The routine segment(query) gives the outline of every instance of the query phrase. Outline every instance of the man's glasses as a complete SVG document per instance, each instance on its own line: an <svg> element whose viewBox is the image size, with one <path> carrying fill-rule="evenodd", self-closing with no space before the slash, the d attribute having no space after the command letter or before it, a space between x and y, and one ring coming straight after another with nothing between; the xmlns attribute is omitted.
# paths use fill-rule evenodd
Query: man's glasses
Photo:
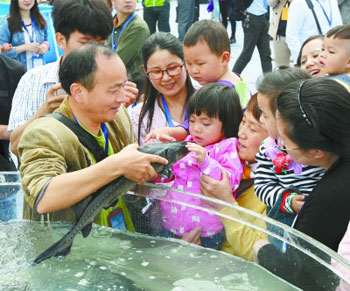
<svg viewBox="0 0 350 291"><path fill-rule="evenodd" d="M164 70L159 69L155 69L145 73L147 74L147 75L150 80L157 80L162 79L165 71L170 77L176 76L180 74L184 65L185 64L180 64L182 65L174 65L169 67Z"/></svg>

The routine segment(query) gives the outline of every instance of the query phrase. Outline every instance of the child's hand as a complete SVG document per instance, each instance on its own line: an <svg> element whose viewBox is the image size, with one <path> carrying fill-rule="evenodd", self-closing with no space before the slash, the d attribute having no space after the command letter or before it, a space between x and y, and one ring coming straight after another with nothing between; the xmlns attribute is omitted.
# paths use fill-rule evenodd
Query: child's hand
<svg viewBox="0 0 350 291"><path fill-rule="evenodd" d="M181 239L190 243L192 243L197 245L201 245L201 241L200 237L201 233L201 228L199 227L195 227L197 228L193 229L189 232L183 235L183 237Z"/></svg>
<svg viewBox="0 0 350 291"><path fill-rule="evenodd" d="M205 148L197 144L193 143L188 143L186 146L188 150L195 153L196 155L195 157L197 161L197 163L203 163L205 159L207 154Z"/></svg>
<svg viewBox="0 0 350 291"><path fill-rule="evenodd" d="M165 127L163 128L158 128L153 130L148 134L146 136L144 140L144 143L147 144L153 139L160 140L158 141L165 142L169 142L176 141L176 139L170 135L170 127Z"/></svg>
<svg viewBox="0 0 350 291"><path fill-rule="evenodd" d="M305 199L305 196L303 195L294 195L292 198L291 206L294 212L297 213L299 212L301 208L304 203Z"/></svg>

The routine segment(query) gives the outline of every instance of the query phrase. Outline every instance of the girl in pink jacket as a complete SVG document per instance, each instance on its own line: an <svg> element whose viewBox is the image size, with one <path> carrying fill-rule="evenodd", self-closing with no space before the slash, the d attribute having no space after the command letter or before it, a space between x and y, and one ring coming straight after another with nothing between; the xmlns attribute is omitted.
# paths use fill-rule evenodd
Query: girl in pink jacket
<svg viewBox="0 0 350 291"><path fill-rule="evenodd" d="M190 142L187 147L191 153L173 165L173 188L189 191L195 193L200 193L200 181L201 175L208 175L218 180L222 180L222 172L227 171L233 192L238 188L243 172L243 166L237 152L237 140L238 129L242 116L242 110L238 96L235 90L225 85L213 83L200 88L190 99L188 105L189 127L189 135L185 140ZM201 246L220 249L224 236L223 225L219 217L183 204L161 201L162 219L163 227L160 236L180 238L185 234L197 227L201 227ZM176 192L167 192L168 201L178 201L205 208L210 207L198 198Z"/></svg>

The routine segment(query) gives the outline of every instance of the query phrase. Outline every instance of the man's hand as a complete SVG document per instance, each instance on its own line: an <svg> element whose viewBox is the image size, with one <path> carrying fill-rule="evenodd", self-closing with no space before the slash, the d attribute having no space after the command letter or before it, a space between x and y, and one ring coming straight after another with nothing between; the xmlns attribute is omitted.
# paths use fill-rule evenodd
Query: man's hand
<svg viewBox="0 0 350 291"><path fill-rule="evenodd" d="M201 227L196 227L189 232L183 235L183 237L181 239L187 242L192 243L197 245L201 245L201 241L200 237L201 233Z"/></svg>
<svg viewBox="0 0 350 291"><path fill-rule="evenodd" d="M129 99L128 102L124 103L124 106L127 107L135 102L136 99L138 95L139 90L138 90L137 86L134 82L128 81L127 81L124 87L125 97L127 97Z"/></svg>
<svg viewBox="0 0 350 291"><path fill-rule="evenodd" d="M228 177L227 171L223 171L223 176L221 181L219 181L210 177L206 175L202 175L200 182L200 188L201 192L203 195L212 197L229 203L233 203L237 201L234 199L230 183ZM225 207L218 204L214 206L217 208L221 208Z"/></svg>
<svg viewBox="0 0 350 291"><path fill-rule="evenodd" d="M119 170L121 170L121 175L140 184L144 184L145 182L155 178L159 175L152 166L151 163L159 163L165 165L169 164L167 160L157 155L147 154L141 152L137 150L138 145L134 144L131 144L122 149L118 154L111 156L113 158L118 159L114 161L116 163L115 167Z"/></svg>
<svg viewBox="0 0 350 291"><path fill-rule="evenodd" d="M195 153L195 157L197 161L197 163L203 163L205 159L207 154L205 148L197 144L193 143L188 143L186 146L189 151Z"/></svg>
<svg viewBox="0 0 350 291"><path fill-rule="evenodd" d="M62 89L62 87L60 83L58 83L51 86L46 95L46 99L42 106L41 107L42 114L40 115L43 115L51 113L58 108L64 99L67 95L66 93L57 95L57 90Z"/></svg>

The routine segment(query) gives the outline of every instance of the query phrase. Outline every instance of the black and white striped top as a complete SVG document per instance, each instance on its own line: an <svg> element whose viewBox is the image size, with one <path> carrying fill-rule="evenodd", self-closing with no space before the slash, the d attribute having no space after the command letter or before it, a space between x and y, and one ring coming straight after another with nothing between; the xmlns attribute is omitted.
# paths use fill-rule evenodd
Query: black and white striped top
<svg viewBox="0 0 350 291"><path fill-rule="evenodd" d="M268 206L273 206L280 195L292 186L296 187L300 192L302 194L309 194L314 188L319 180L321 179L325 172L323 168L319 167L309 166L302 165L302 170L300 174L295 174L293 168L280 173L276 173L272 161L267 152L267 147L271 147L271 143L277 148L276 143L271 138L267 138L263 142L260 147L259 151L256 156L257 166L255 173L254 185L255 193L260 200Z"/></svg>

